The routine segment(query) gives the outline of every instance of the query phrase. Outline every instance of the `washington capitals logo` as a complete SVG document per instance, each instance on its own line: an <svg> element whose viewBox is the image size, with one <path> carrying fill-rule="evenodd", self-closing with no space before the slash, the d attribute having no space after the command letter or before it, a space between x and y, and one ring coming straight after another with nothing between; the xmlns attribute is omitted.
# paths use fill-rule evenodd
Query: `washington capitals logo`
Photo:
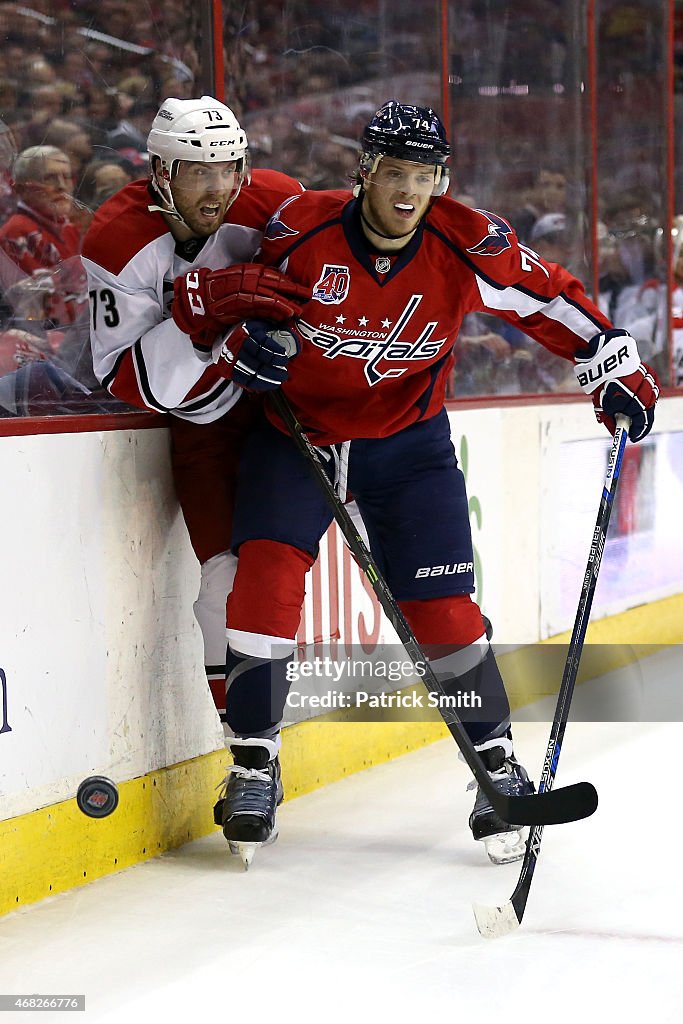
<svg viewBox="0 0 683 1024"><path fill-rule="evenodd" d="M476 211L485 215L489 222L487 235L479 242L465 251L476 255L497 256L512 246L507 237L512 231L511 227L501 217L483 210Z"/></svg>
<svg viewBox="0 0 683 1024"><path fill-rule="evenodd" d="M339 327L329 328L322 322L317 328L301 319L297 320L297 330L305 340L322 350L325 359L348 358L364 361L364 377L371 387L384 380L402 376L408 368L404 363L422 360L434 361L447 341L447 337L437 338L433 337L439 321L430 321L421 328L409 325L423 298L422 294L413 294L392 327L389 321L382 322L389 329L381 331L362 331ZM390 365L396 362L405 365Z"/></svg>
<svg viewBox="0 0 683 1024"><path fill-rule="evenodd" d="M281 219L283 212L287 206L300 197L297 195L289 198L283 202L268 223L265 232L265 237L270 240L276 240L300 234L297 230L291 228Z"/></svg>

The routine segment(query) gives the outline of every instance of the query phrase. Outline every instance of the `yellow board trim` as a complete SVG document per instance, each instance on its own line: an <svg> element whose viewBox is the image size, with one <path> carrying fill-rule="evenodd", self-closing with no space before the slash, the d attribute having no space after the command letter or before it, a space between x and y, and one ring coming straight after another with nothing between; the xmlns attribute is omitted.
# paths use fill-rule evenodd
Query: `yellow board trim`
<svg viewBox="0 0 683 1024"><path fill-rule="evenodd" d="M117 810L106 819L91 819L82 814L73 799L0 822L0 848L2 852L0 915L131 866L216 830L212 817L213 792L231 758L221 749L147 774L119 785L120 799ZM371 766L382 763L443 738L448 732L436 711L434 721L353 721L353 716L327 715L290 727L283 732L282 764L288 798L299 796ZM581 678L586 679L642 658L668 645L683 643L683 594L592 623L582 662ZM511 652L500 659L513 710L545 694L542 687L528 688L520 652ZM570 633L546 640L545 645L556 645L553 656L563 661ZM555 660L545 678L559 679ZM599 650L599 659L592 664L591 648Z"/></svg>

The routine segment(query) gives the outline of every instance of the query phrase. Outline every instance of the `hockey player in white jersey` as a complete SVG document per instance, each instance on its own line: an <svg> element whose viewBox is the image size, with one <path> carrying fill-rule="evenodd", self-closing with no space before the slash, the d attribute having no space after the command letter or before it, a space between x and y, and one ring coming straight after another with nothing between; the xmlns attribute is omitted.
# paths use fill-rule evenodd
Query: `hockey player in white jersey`
<svg viewBox="0 0 683 1024"><path fill-rule="evenodd" d="M255 316L278 322L298 313L308 292L275 270L251 264L269 218L285 199L304 190L297 181L279 172L262 169L249 173L247 137L229 107L209 96L196 99L166 99L153 122L148 141L152 177L129 184L99 208L83 243L83 260L88 275L93 363L97 377L117 398L137 407L169 414L174 481L193 547L201 565L201 589L194 609L204 637L206 670L219 711L225 706L225 608L237 562L229 550L237 463L243 438L260 413L260 404L218 373L211 359L211 345L231 324ZM187 294L172 303L176 278L189 273L199 286L192 294L193 309L186 308ZM197 330L197 302L206 314Z"/></svg>

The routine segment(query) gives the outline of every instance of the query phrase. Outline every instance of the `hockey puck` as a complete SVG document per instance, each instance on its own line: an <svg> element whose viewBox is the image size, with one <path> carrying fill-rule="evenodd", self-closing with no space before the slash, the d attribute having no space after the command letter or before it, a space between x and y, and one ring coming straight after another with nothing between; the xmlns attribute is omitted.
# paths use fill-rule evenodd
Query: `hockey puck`
<svg viewBox="0 0 683 1024"><path fill-rule="evenodd" d="M118 790L115 784L106 777L98 776L92 776L82 781L78 788L76 798L79 809L88 816L96 818L102 818L111 814L117 808L119 797Z"/></svg>

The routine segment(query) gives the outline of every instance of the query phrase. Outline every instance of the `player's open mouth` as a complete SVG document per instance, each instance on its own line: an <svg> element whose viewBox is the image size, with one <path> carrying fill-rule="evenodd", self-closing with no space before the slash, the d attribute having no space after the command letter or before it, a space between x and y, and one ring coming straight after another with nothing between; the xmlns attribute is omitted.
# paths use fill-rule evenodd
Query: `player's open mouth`
<svg viewBox="0 0 683 1024"><path fill-rule="evenodd" d="M406 204L398 203L394 204L394 208L398 215L399 215L405 219L408 219L414 215L415 211L415 207L410 204Z"/></svg>
<svg viewBox="0 0 683 1024"><path fill-rule="evenodd" d="M220 204L207 204L200 207L200 212L204 217L211 218L217 217L221 209Z"/></svg>

